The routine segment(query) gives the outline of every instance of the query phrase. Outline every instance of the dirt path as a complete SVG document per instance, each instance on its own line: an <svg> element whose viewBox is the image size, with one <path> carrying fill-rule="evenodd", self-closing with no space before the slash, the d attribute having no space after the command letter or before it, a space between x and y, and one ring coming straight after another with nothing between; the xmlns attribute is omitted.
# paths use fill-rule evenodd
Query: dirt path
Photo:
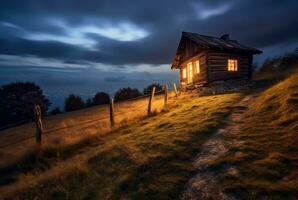
<svg viewBox="0 0 298 200"><path fill-rule="evenodd" d="M189 181L186 187L186 189L182 195L182 199L185 200L192 199L190 200L200 199L204 199L228 200L235 199L223 193L221 188L217 181L216 172L208 170L204 167L207 163L216 159L223 156L230 148L239 145L239 141L231 140L228 141L224 139L225 135L237 134L240 126L243 120L244 113L255 98L257 96L255 95L248 95L237 104L225 122L225 126L217 130L217 131L202 147L201 152L197 156L194 161L194 165L197 170L197 174L192 178ZM238 171L236 168L230 167L225 167L225 173L229 173L237 176Z"/></svg>

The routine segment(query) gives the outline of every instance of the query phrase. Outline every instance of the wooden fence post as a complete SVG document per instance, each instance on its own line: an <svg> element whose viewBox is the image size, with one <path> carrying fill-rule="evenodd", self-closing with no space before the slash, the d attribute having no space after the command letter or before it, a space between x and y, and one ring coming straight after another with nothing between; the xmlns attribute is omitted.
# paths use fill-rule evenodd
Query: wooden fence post
<svg viewBox="0 0 298 200"><path fill-rule="evenodd" d="M167 107L168 99L168 86L166 83L164 86L164 93L165 91L164 96L164 107L166 108Z"/></svg>
<svg viewBox="0 0 298 200"><path fill-rule="evenodd" d="M173 83L174 90L175 94L176 99L178 96L177 88L175 83Z"/></svg>
<svg viewBox="0 0 298 200"><path fill-rule="evenodd" d="M111 127L113 128L115 123L114 118L114 100L112 97L110 100L110 119Z"/></svg>
<svg viewBox="0 0 298 200"><path fill-rule="evenodd" d="M148 115L150 115L152 111L151 108L152 110L152 102L153 100L156 87L154 86L153 86L150 97L149 96L148 110Z"/></svg>
<svg viewBox="0 0 298 200"><path fill-rule="evenodd" d="M41 109L39 105L36 105L34 109L35 118L36 130L36 135L35 135L37 147L40 148L41 148L42 137L43 127L41 118L42 112L41 114Z"/></svg>

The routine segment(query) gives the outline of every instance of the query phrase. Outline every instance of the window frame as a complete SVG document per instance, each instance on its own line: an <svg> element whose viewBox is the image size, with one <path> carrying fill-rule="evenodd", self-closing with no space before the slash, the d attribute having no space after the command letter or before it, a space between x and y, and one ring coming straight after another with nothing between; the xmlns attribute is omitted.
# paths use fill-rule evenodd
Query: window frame
<svg viewBox="0 0 298 200"><path fill-rule="evenodd" d="M232 72L238 72L239 70L238 59L234 58L228 58L227 61L227 71Z"/></svg>

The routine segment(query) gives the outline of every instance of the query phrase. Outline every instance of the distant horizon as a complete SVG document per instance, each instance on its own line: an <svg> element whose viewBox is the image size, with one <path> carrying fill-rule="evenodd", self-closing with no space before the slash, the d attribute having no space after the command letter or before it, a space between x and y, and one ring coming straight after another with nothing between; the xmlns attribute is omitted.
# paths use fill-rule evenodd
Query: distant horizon
<svg viewBox="0 0 298 200"><path fill-rule="evenodd" d="M71 94L79 95L82 99L86 100L93 97L98 92L104 92L113 97L118 89L128 87L137 88L141 93L145 87L153 83L168 84L171 88L173 83L179 84L179 70L171 70L169 65L163 65L161 72L149 73L151 72L138 72L128 73L123 71L119 74L99 71L95 69L91 72L83 69L75 69L67 70L57 69L33 68L26 68L20 72L10 68L0 67L0 74L6 73L6 78L0 80L0 86L15 82L34 82L42 88L44 93L50 101L52 103L49 110L58 107L62 110L64 109L64 101L67 96ZM281 55L292 51L287 51L280 54L265 58L260 55L254 55L258 69L266 59ZM31 81L28 77L28 74L35 77L35 79ZM66 79L70 81L67 82L63 81ZM43 76L39 76L42 72ZM43 72L39 71L43 69ZM101 77L104 73L105 75Z"/></svg>
<svg viewBox="0 0 298 200"><path fill-rule="evenodd" d="M115 94L118 89L128 87L137 88L141 93L145 87L153 83L166 84L170 86L174 83L179 84L179 76L178 72L169 68L169 72L160 73L156 75L157 74L144 73L138 72L136 77L130 77L130 74L123 73L113 76L113 74L107 73L102 80L102 73L96 72L90 74L85 71L72 72L76 74L75 75L63 72L51 71L43 72L46 76L39 77L39 73L38 69L30 71L31 75L33 74L37 77L34 81L26 78L26 73L18 74L12 69L11 79L7 79L5 82L2 78L0 81L0 86L11 83L16 82L33 82L40 86L43 90L44 94L48 97L52 104L50 110L57 106L61 109L64 109L64 101L66 97L70 94L75 94L81 96L85 100L88 98L92 97L98 92L105 92L111 96ZM70 82L63 82L66 77ZM4 69L0 68L0 73ZM79 72L80 76L76 75ZM155 78L150 77L155 75Z"/></svg>

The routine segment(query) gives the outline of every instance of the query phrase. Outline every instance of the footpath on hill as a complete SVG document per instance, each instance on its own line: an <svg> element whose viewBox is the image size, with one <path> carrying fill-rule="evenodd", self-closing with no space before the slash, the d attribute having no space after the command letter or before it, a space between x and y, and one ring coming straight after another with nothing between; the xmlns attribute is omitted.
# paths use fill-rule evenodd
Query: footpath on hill
<svg viewBox="0 0 298 200"><path fill-rule="evenodd" d="M207 169L208 164L214 162L219 158L225 155L225 154L229 149L237 147L237 145L240 145L239 141L234 139L228 140L226 138L231 135L237 134L239 130L240 126L244 121L244 113L248 108L250 104L254 101L257 95L255 94L250 94L244 98L234 107L230 115L226 119L224 123L225 125L216 131L214 135L211 137L202 145L201 150L194 160L194 165L197 171L195 176L190 179L187 185L185 190L182 195L182 199L215 199L220 200L233 199L233 197L225 195L222 188L218 181L217 173L225 173L237 176L238 170L231 166L223 166L219 169Z"/></svg>

